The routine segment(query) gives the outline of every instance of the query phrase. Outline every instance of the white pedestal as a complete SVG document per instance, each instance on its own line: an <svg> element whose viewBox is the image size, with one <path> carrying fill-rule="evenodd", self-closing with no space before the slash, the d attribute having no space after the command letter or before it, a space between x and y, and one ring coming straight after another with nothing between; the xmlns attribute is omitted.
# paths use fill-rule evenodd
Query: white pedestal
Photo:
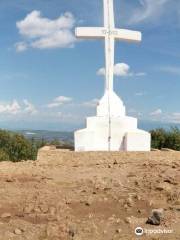
<svg viewBox="0 0 180 240"><path fill-rule="evenodd" d="M97 116L93 117L88 117L86 121L86 128L75 132L75 151L109 151L109 132L111 137L110 140L110 151L150 151L151 137L149 133L144 131L137 128L137 119L132 117L125 116L125 108L120 98L113 92L109 95L106 93L101 100L97 108ZM110 114L110 119L109 116L108 109L109 103L111 103Z"/></svg>

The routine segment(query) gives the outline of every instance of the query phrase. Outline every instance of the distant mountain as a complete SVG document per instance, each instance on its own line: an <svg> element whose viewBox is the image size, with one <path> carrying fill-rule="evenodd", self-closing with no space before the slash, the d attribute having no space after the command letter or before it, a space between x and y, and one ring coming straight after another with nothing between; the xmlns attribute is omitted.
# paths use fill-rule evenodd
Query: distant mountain
<svg viewBox="0 0 180 240"><path fill-rule="evenodd" d="M138 127L147 131L154 129L160 128L169 129L172 127L176 127L180 128L180 124L170 123L165 122L149 121L145 120L141 120L139 121L139 125Z"/></svg>
<svg viewBox="0 0 180 240"><path fill-rule="evenodd" d="M73 132L56 131L40 130L19 130L15 132L17 132L23 134L26 138L30 139L41 140L51 141L57 139L55 140L60 140L60 141L73 143L74 141L74 139Z"/></svg>
<svg viewBox="0 0 180 240"><path fill-rule="evenodd" d="M22 134L27 138L29 139L42 140L42 139L47 141L58 140L65 142L73 143L74 141L74 132L73 132L70 127L70 131L60 131L42 130L34 130L30 129L22 130L12 130L14 131ZM144 120L145 121L140 120L138 126L141 129L145 129L143 130L149 131L153 129L162 128L168 129L171 127L176 127L180 128L180 124L169 123L152 121L148 121ZM83 126L78 127L78 130L86 126L81 125Z"/></svg>

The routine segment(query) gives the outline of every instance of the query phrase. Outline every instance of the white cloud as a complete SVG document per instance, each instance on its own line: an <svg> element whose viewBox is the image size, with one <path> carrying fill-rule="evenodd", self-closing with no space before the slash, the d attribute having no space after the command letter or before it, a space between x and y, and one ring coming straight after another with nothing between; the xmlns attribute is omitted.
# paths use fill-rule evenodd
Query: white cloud
<svg viewBox="0 0 180 240"><path fill-rule="evenodd" d="M64 96L58 96L60 97L56 97L55 100L54 98L52 102L47 105L48 108L53 108L58 107L65 104L72 102L72 98Z"/></svg>
<svg viewBox="0 0 180 240"><path fill-rule="evenodd" d="M141 76L145 76L146 74L147 73L141 72L135 73L130 70L130 66L128 64L124 63L118 63L114 65L114 75L118 77L126 77ZM97 71L97 75L101 75L104 76L105 74L105 68L101 68Z"/></svg>
<svg viewBox="0 0 180 240"><path fill-rule="evenodd" d="M144 72L139 72L138 73L134 73L132 74L136 76L139 77L137 76L142 77L140 76L144 76L148 75Z"/></svg>
<svg viewBox="0 0 180 240"><path fill-rule="evenodd" d="M162 67L158 68L160 69L160 71L168 73L175 75L180 75L180 67L172 66L165 66L167 67Z"/></svg>
<svg viewBox="0 0 180 240"><path fill-rule="evenodd" d="M114 67L114 75L117 76L128 76L130 73L130 66L128 64L124 63L117 63Z"/></svg>
<svg viewBox="0 0 180 240"><path fill-rule="evenodd" d="M16 51L18 52L22 52L27 50L28 48L27 44L24 42L19 42L15 44Z"/></svg>
<svg viewBox="0 0 180 240"><path fill-rule="evenodd" d="M69 113L58 112L57 115L59 118L60 116L60 119L64 121L69 120L76 120L77 118L77 116L73 114Z"/></svg>
<svg viewBox="0 0 180 240"><path fill-rule="evenodd" d="M167 8L167 3L169 3L172 1L168 0L139 0L140 7L136 8L133 12L130 19L129 20L129 24L135 24L140 23L146 21L154 21L158 19L164 12Z"/></svg>
<svg viewBox="0 0 180 240"><path fill-rule="evenodd" d="M161 109L158 109L150 113L150 115L155 117L159 116L163 113Z"/></svg>
<svg viewBox="0 0 180 240"><path fill-rule="evenodd" d="M97 75L102 76L106 75L105 74L105 68L101 68L97 71Z"/></svg>
<svg viewBox="0 0 180 240"><path fill-rule="evenodd" d="M89 101L84 102L82 105L86 107L91 107L89 108L93 107L96 107L99 102L99 99L95 99L97 98L93 99Z"/></svg>
<svg viewBox="0 0 180 240"><path fill-rule="evenodd" d="M20 112L21 108L21 107L17 101L18 100L15 100L11 103L1 103L0 106L0 113L11 114L15 115Z"/></svg>
<svg viewBox="0 0 180 240"><path fill-rule="evenodd" d="M140 97L146 95L146 93L144 92L139 92L135 93L135 97L136 96Z"/></svg>
<svg viewBox="0 0 180 240"><path fill-rule="evenodd" d="M17 22L16 25L18 29L20 34L25 40L22 42L17 43L15 46L17 51L23 51L27 49L29 47L41 49L56 48L61 48L72 47L76 40L76 39L72 30L74 26L75 22L75 18L74 17L71 13L67 12L62 15L56 19L54 20L49 19L42 16L40 11L35 10L30 13L22 20Z"/></svg>
<svg viewBox="0 0 180 240"><path fill-rule="evenodd" d="M27 100L25 100L27 99L23 100L24 106L25 104L24 112L31 114L36 114L37 112L37 111L34 105Z"/></svg>
<svg viewBox="0 0 180 240"><path fill-rule="evenodd" d="M26 99L24 100L23 101L19 103L17 100L13 100L13 101L9 103L5 103L5 102L0 103L0 113L2 114L15 115L19 115L30 114L30 115L34 114L38 112L35 106L27 100Z"/></svg>
<svg viewBox="0 0 180 240"><path fill-rule="evenodd" d="M175 112L173 113L168 113L165 117L165 119L167 122L178 123L179 125L180 121L180 112Z"/></svg>
<svg viewBox="0 0 180 240"><path fill-rule="evenodd" d="M128 109L128 113L133 116L136 117L142 117L142 113L136 110L137 109L130 108L132 109Z"/></svg>

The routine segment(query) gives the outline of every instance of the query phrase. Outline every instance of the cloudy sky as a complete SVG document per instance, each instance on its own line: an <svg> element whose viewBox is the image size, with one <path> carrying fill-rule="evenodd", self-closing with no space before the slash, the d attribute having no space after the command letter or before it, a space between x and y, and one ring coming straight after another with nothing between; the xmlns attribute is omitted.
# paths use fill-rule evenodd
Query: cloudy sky
<svg viewBox="0 0 180 240"><path fill-rule="evenodd" d="M86 116L94 115L97 101L103 95L104 83L103 75L104 59L104 44L102 40L77 41L74 35L75 26L103 26L102 0L76 0L72 1L62 0L0 0L0 6L0 127L70 130L82 125ZM121 42L116 43L115 65L114 69L115 77L115 91L124 100L129 116L136 116L140 119L145 120L172 122L180 123L180 12L180 0L115 0L116 27L142 31L143 37L142 43L137 45Z"/></svg>

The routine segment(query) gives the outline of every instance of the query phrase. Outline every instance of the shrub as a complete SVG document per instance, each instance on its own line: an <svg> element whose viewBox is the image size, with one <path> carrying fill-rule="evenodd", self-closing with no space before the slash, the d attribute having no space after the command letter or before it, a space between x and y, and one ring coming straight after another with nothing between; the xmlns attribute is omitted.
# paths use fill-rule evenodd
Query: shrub
<svg viewBox="0 0 180 240"><path fill-rule="evenodd" d="M152 140L151 144L152 148L155 148L160 149L165 147L165 145L167 138L167 132L163 129L155 129L157 130L153 130L149 133L151 133L151 142Z"/></svg>
<svg viewBox="0 0 180 240"><path fill-rule="evenodd" d="M152 140L152 148L162 149L163 148L167 148L175 150L180 151L180 130L178 128L174 127L173 126L170 130L160 129L158 129L150 131Z"/></svg>
<svg viewBox="0 0 180 240"><path fill-rule="evenodd" d="M31 159L29 160L35 160L36 158L37 153L38 149L35 144L33 144L27 139L22 135L13 133L8 131L0 130L0 147L1 159L5 158L5 160L10 160L15 162L18 161Z"/></svg>
<svg viewBox="0 0 180 240"><path fill-rule="evenodd" d="M9 156L4 150L0 149L0 162L5 161L9 161L9 159L10 161Z"/></svg>

